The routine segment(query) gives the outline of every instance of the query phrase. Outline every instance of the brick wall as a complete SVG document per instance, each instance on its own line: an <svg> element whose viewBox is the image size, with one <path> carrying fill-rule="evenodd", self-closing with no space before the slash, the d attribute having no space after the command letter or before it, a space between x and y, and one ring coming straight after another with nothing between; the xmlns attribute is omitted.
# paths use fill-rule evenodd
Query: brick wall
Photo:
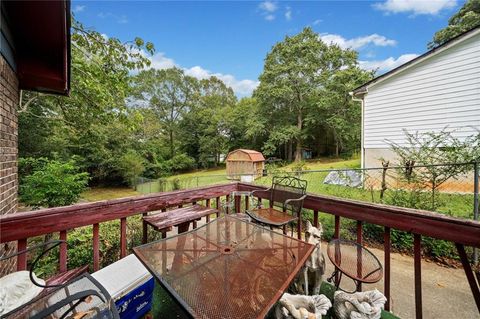
<svg viewBox="0 0 480 319"><path fill-rule="evenodd" d="M17 146L18 132L17 109L19 98L18 80L15 73L0 54L0 215L15 213L17 209L17 192L18 188L17 167L17 162L18 150ZM12 258L8 263L0 264L0 277L12 271L15 266L15 258ZM16 247L15 243L0 244L0 255L10 254L16 251Z"/></svg>

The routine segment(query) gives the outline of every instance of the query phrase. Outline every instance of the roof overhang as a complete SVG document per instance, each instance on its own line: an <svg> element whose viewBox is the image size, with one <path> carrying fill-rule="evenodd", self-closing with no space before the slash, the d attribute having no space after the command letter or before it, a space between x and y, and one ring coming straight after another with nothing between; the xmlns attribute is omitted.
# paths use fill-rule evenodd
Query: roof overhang
<svg viewBox="0 0 480 319"><path fill-rule="evenodd" d="M49 1L39 0L41 1L2 1L2 10L9 26L12 42L13 52L20 89L65 95L69 95L70 85L70 31L71 17L69 0Z"/></svg>
<svg viewBox="0 0 480 319"><path fill-rule="evenodd" d="M453 46L466 40L480 33L480 25L472 29L455 37L443 44L434 48L431 50L389 71L381 75L358 87L351 92L350 95L355 98L362 98L368 93L368 89L375 85L404 71L414 66L435 55L448 49Z"/></svg>

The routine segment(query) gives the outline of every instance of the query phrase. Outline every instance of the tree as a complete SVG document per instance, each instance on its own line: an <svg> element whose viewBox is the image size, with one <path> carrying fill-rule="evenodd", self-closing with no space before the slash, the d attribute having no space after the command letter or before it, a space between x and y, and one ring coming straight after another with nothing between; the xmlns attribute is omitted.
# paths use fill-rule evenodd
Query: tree
<svg viewBox="0 0 480 319"><path fill-rule="evenodd" d="M316 104L318 112L312 112L306 121L310 123L309 127L311 128L309 134L313 135L317 132L331 131L336 145L335 155L338 156L341 151L347 150L354 151L360 148L361 140L361 108L358 102L353 101L349 94L352 90L360 85L369 81L373 76L373 72L366 71L353 64L333 73L324 84L324 89Z"/></svg>
<svg viewBox="0 0 480 319"><path fill-rule="evenodd" d="M141 71L135 78L133 86L133 94L132 103L138 107L147 107L151 109L164 129L167 135L171 158L175 157L175 137L179 130L179 124L185 114L190 110L198 95L198 81L194 78L187 75L180 68L173 68L162 70L150 69Z"/></svg>
<svg viewBox="0 0 480 319"><path fill-rule="evenodd" d="M182 122L182 133L181 138L185 152L193 156L199 165L205 167L212 163L216 166L219 163L220 155L226 153L228 149L228 112L236 104L236 98L232 89L228 87L219 79L215 77L210 78L199 81L199 93L198 98Z"/></svg>
<svg viewBox="0 0 480 319"><path fill-rule="evenodd" d="M244 97L229 109L227 114L225 116L226 125L228 132L228 149L232 150L240 148L247 148L260 150L267 136L269 131L267 128L265 118L261 114L259 104L255 98L248 97Z"/></svg>
<svg viewBox="0 0 480 319"><path fill-rule="evenodd" d="M135 119L130 116L125 101L130 89L131 72L149 65L148 55L154 52L153 45L137 38L132 41L124 42L112 37L108 38L98 32L85 28L80 22L73 20L72 27L71 93L69 97L55 96L29 92L23 92L19 108L19 156L45 156L51 158L55 156L68 160L73 154L81 157L78 163L85 166L94 181L108 177L117 175L115 161L118 157L116 152L122 152L130 140L123 137L130 131L131 121ZM118 132L125 132L119 136Z"/></svg>
<svg viewBox="0 0 480 319"><path fill-rule="evenodd" d="M254 93L260 104L265 116L270 117L276 123L271 123L269 127L285 133L268 140L269 145L278 146L288 143L288 148L292 148L290 143L295 142L295 160L299 162L302 158L302 142L307 137L310 119L323 115L318 113L317 105L323 96L331 90L337 90L331 84L340 72L354 68L358 71L357 62L357 53L349 49L343 49L333 44L328 45L320 40L319 35L306 27L301 33L291 37L287 36L283 41L276 44L266 58L263 72L260 76L260 84ZM341 98L345 99L349 96L345 95ZM344 92L336 91L340 94ZM285 140L290 137L289 141Z"/></svg>
<svg viewBox="0 0 480 319"><path fill-rule="evenodd" d="M63 206L73 204L79 200L80 194L87 188L89 176L84 172L79 172L77 163L73 160L66 162L62 162L55 160L43 160L41 165L35 164L33 173L22 178L22 183L20 186L20 200L24 203L35 208L42 207L52 207Z"/></svg>
<svg viewBox="0 0 480 319"><path fill-rule="evenodd" d="M428 44L428 48L431 49L438 46L463 33L475 27L480 25L480 0L467 0L459 11L456 13L449 19L448 26L436 32L432 41Z"/></svg>

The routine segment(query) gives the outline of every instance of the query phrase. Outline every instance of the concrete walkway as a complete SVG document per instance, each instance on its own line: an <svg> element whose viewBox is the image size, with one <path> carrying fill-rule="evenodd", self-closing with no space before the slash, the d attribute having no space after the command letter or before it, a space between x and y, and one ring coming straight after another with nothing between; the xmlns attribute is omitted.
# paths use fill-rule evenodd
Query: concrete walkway
<svg viewBox="0 0 480 319"><path fill-rule="evenodd" d="M444 267L429 261L422 260L422 286L423 308L423 318L427 319L474 318L480 318L479 314L464 272L462 267L458 269ZM391 311L397 316L404 319L415 318L414 266L412 257L395 253L391 253ZM327 269L324 277L329 277L333 271L333 267L326 254L326 249L327 243L322 243L322 249L326 258ZM342 280L341 287L347 290L353 290L354 286L353 282L349 278L344 276ZM369 285L363 285L363 290L370 290L376 288L383 293L383 280L375 284ZM373 248L369 248L379 259L383 266L384 251Z"/></svg>

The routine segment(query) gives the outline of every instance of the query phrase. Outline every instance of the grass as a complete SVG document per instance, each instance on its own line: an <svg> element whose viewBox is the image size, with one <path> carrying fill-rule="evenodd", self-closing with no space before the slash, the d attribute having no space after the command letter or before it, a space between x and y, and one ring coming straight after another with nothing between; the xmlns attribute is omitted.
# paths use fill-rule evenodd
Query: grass
<svg viewBox="0 0 480 319"><path fill-rule="evenodd" d="M149 193L191 188L224 183L231 182L226 176L226 171L224 167L219 169L199 170L194 172L175 175L163 179L155 180L145 183L136 186L138 193ZM380 190L373 190L333 185L322 184L328 173L326 170L322 172L307 172L299 174L300 178L307 180L308 184L307 191L311 193L326 195L369 202L384 203L389 203L388 198L392 194L392 190L387 190L385 194L385 200L380 199ZM471 219L473 214L473 194L456 194L440 193L438 197L440 205L438 206L437 211L444 214L462 218ZM345 160L334 158L324 158L305 162L301 170L306 171L351 168L360 168L360 160L357 158ZM277 168L270 166L267 167L269 176L259 178L254 183L267 186L271 184L272 175L280 175L294 171L299 171L298 164L293 163L291 164ZM381 171L370 171L369 173L372 181L379 185L381 180Z"/></svg>
<svg viewBox="0 0 480 319"><path fill-rule="evenodd" d="M139 195L140 193L128 187L93 187L82 193L81 198L84 200L91 202L96 201L113 199Z"/></svg>

